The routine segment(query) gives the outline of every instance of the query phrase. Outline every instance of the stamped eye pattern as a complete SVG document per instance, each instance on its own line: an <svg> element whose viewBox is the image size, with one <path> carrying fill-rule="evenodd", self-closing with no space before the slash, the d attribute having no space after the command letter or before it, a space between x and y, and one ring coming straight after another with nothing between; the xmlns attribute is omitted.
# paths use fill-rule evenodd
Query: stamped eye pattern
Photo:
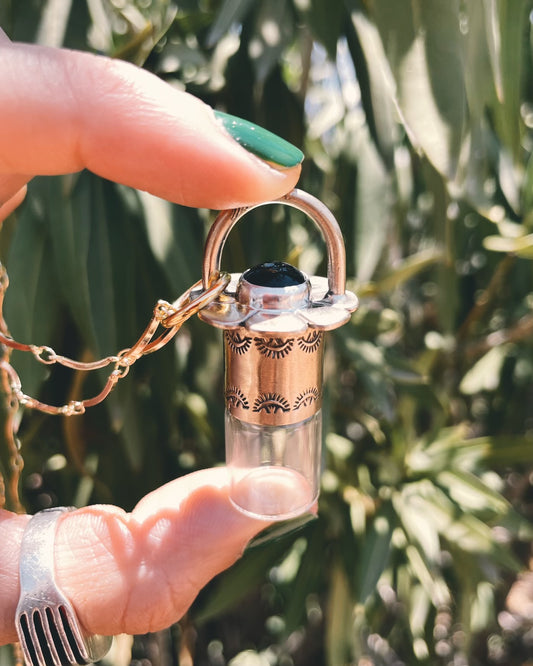
<svg viewBox="0 0 533 666"><path fill-rule="evenodd" d="M268 392L270 393L263 393L258 396L254 403L253 412L259 412L263 411L268 414L274 414L279 411L286 412L290 411L290 405L288 401L279 394Z"/></svg>
<svg viewBox="0 0 533 666"><path fill-rule="evenodd" d="M270 358L274 358L276 359L283 358L289 354L293 347L295 341L291 338L287 339L281 338L255 338L255 344L260 353Z"/></svg>
<svg viewBox="0 0 533 666"><path fill-rule="evenodd" d="M318 402L320 398L320 392L317 387L312 387L299 394L296 399L293 409L297 410L301 408L309 407L313 402Z"/></svg>
<svg viewBox="0 0 533 666"><path fill-rule="evenodd" d="M298 345L301 350L307 353L312 353L316 352L320 345L322 340L322 331L311 331L308 335L300 337L297 340Z"/></svg>
<svg viewBox="0 0 533 666"><path fill-rule="evenodd" d="M229 331L225 331L226 340L230 348L233 352L241 355L246 353L249 350L252 343L252 338L248 336L242 336L235 332Z"/></svg>
<svg viewBox="0 0 533 666"><path fill-rule="evenodd" d="M226 390L225 395L227 406L234 409L240 407L245 410L249 410L249 403L243 392L237 387L231 387Z"/></svg>

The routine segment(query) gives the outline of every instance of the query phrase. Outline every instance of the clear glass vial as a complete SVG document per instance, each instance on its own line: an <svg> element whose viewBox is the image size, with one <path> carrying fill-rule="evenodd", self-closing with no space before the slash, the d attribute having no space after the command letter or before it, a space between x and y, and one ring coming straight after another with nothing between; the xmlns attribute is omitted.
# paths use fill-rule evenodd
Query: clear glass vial
<svg viewBox="0 0 533 666"><path fill-rule="evenodd" d="M250 268L241 275L234 275L223 294L199 313L201 319L224 330L225 368L225 403L226 460L230 473L230 499L238 509L249 515L270 520L280 520L295 517L309 510L318 499L321 466L323 365L324 332L346 323L357 306L357 298L345 289L345 258L342 237L335 219L322 203L305 193L296 190L279 201L300 209L312 218L323 232L328 249L328 278L308 276L285 262L269 262ZM204 258L203 287L209 286L211 277L219 274L222 249L231 228L249 209L221 212L207 238Z"/></svg>

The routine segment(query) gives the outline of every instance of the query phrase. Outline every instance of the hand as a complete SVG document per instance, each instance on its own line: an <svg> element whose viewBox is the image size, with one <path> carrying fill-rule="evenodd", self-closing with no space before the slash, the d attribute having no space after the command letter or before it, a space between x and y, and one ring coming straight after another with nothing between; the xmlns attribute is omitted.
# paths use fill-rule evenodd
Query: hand
<svg viewBox="0 0 533 666"><path fill-rule="evenodd" d="M25 197L25 185L33 175L61 174L87 168L104 177L192 207L229 208L277 198L294 187L300 172L301 152L273 135L226 117L218 121L212 110L194 97L178 91L149 74L126 63L86 54L26 45L13 45L0 29L0 220L6 217ZM229 502L227 470L221 468L198 472L170 483L145 497L130 515L115 507L93 506L63 515L58 524L56 544L56 577L88 631L102 634L141 633L164 628L180 618L203 586L219 572L231 565L241 554L248 541L268 523L241 515ZM15 641L14 614L19 592L18 563L21 538L29 517L0 510L0 644Z"/></svg>

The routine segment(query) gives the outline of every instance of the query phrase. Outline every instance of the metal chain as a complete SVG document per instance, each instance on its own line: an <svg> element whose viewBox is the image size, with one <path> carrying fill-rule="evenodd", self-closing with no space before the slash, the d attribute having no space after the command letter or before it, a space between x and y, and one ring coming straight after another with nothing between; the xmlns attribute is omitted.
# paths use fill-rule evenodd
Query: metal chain
<svg viewBox="0 0 533 666"><path fill-rule="evenodd" d="M20 442L17 436L18 428L17 412L18 403L11 389L9 375L7 371L10 366L10 359L11 349L0 343L0 444L5 445L0 448L0 509L6 508L21 514L24 510L19 496L19 482L24 463L20 450ZM8 336L8 330L3 317L3 300L7 283L7 276L0 263L0 334Z"/></svg>
<svg viewBox="0 0 533 666"><path fill-rule="evenodd" d="M19 405L44 412L48 414L69 416L83 414L86 408L99 404L108 396L118 381L127 375L131 366L140 358L161 348L173 338L184 322L219 296L230 282L230 275L226 273L216 273L207 288L202 289L202 279L197 282L172 303L161 300L157 302L151 319L143 333L132 347L122 350L116 355L91 362L77 361L58 354L49 346L20 343L16 341L0 327L0 344L14 350L31 353L38 362L47 365L59 364L75 370L90 371L100 369L111 365L112 369L101 392L94 397L57 406L49 405L25 394L22 389L20 378L11 364L4 359L1 368L8 376L11 391ZM3 298L9 283L8 276L4 266L0 264L0 321L3 321L2 308ZM167 329L154 339L159 328Z"/></svg>

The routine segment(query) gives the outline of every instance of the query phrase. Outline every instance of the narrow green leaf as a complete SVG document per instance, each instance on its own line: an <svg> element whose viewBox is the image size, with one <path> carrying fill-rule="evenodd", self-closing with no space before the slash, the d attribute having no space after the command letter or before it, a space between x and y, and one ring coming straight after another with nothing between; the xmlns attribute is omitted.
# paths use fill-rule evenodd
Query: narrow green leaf
<svg viewBox="0 0 533 666"><path fill-rule="evenodd" d="M414 574L422 586L435 607L449 604L451 600L450 592L444 580L438 571L430 566L419 548L413 544L409 544L405 550L407 558Z"/></svg>
<svg viewBox="0 0 533 666"><path fill-rule="evenodd" d="M430 609L430 599L422 585L414 585L410 597L409 622L411 632L413 637L424 636L426 623L427 622Z"/></svg>
<svg viewBox="0 0 533 666"><path fill-rule="evenodd" d="M379 0L373 4L375 19L380 31L396 84L399 107L403 115L405 126L415 147L423 151L438 171L449 178L454 179L463 137L466 110L461 41L459 26L459 0L397 0L393 3L383 0Z"/></svg>
<svg viewBox="0 0 533 666"><path fill-rule="evenodd" d="M493 624L495 615L495 609L494 586L488 581L480 581L476 588L475 595L471 603L470 627L472 631L477 633L486 630Z"/></svg>
<svg viewBox="0 0 533 666"><path fill-rule="evenodd" d="M354 214L356 225L354 256L357 280L361 282L367 281L373 276L387 242L391 221L392 183L382 160L368 134L364 134L358 144L356 192Z"/></svg>
<svg viewBox="0 0 533 666"><path fill-rule="evenodd" d="M428 561L434 563L438 561L441 552L440 543L435 521L432 512L428 511L428 505L417 492L417 484L407 484L401 492L396 494L394 504L405 532L411 539L417 543Z"/></svg>
<svg viewBox="0 0 533 666"><path fill-rule="evenodd" d="M229 31L231 27L239 24L245 17L254 4L253 0L224 0L218 12L216 19L212 24L206 39L206 44L209 49L215 46L224 35Z"/></svg>
<svg viewBox="0 0 533 666"><path fill-rule="evenodd" d="M502 368L510 349L510 345L504 344L492 348L470 368L461 381L460 386L460 391L466 395L472 395L485 391L493 391L497 389L499 385Z"/></svg>
<svg viewBox="0 0 533 666"><path fill-rule="evenodd" d="M10 285L7 291L4 306L4 315L11 335L16 339L26 344L52 345L52 336L60 304L57 297L58 289L52 258L50 237L46 227L46 213L49 203L46 194L46 184L41 180L37 180L30 185L31 196L22 208L11 244L7 263ZM12 357L13 363L22 380L24 392L34 396L48 369L35 360L31 354L15 352Z"/></svg>
<svg viewBox="0 0 533 666"><path fill-rule="evenodd" d="M331 581L329 589L328 607L329 611L326 616L325 643L326 663L332 665L350 663L350 637L352 633L354 604L350 594L350 586L342 567L338 562L333 568L331 575Z"/></svg>
<svg viewBox="0 0 533 666"><path fill-rule="evenodd" d="M351 13L351 19L357 40L351 38L348 32L348 42L356 70L361 92L362 101L368 125L374 141L387 167L391 169L393 162L393 157L399 131L397 120L395 84L392 75L377 28L360 9L354 9Z"/></svg>
<svg viewBox="0 0 533 666"><path fill-rule="evenodd" d="M393 419L394 412L390 382L387 375L387 366L381 349L370 342L358 340L350 336L350 332L346 326L336 334L343 342L347 354L356 367L364 387L373 401L375 407L383 412L387 419Z"/></svg>
<svg viewBox="0 0 533 666"><path fill-rule="evenodd" d="M497 109L497 122L500 129L499 136L503 138L515 164L520 161L520 137L521 133L520 120L520 107L522 95L524 52L525 42L523 38L528 18L528 0L516 0L512 2L497 2L497 0L485 0L486 23L489 49L494 75L495 85L500 105Z"/></svg>
<svg viewBox="0 0 533 666"><path fill-rule="evenodd" d="M324 531L315 521L306 532L308 542L305 551L302 555L300 565L294 580L289 587L289 593L285 611L286 630L289 634L296 630L305 621L306 601L310 592L318 588L322 581L324 560L323 560L325 544Z"/></svg>
<svg viewBox="0 0 533 666"><path fill-rule="evenodd" d="M454 469L440 472L436 477L437 483L446 488L451 498L466 511L489 511L499 515L505 515L511 508L509 502L497 491L489 487L481 480L473 474L462 470Z"/></svg>
<svg viewBox="0 0 533 666"><path fill-rule="evenodd" d="M142 205L144 222L148 242L152 252L165 273L174 293L168 296L169 300L173 300L182 292L201 278L202 252L204 241L204 226L196 209L174 205L142 191L139 195Z"/></svg>
<svg viewBox="0 0 533 666"><path fill-rule="evenodd" d="M467 0L466 5L468 24L468 32L464 41L465 51L465 65L464 70L469 112L471 116L477 120L481 119L487 108L496 97L496 85L501 90L501 70L494 70L495 61L494 44L494 32L490 29L488 3L475 0Z"/></svg>
<svg viewBox="0 0 533 666"><path fill-rule="evenodd" d="M288 535L286 537L253 549L249 549L240 561L229 570L221 575L205 589L191 610L195 622L201 625L235 606L256 586L265 580L266 572L279 561L298 535Z"/></svg>
<svg viewBox="0 0 533 666"><path fill-rule="evenodd" d="M374 594L377 584L388 563L390 554L392 533L396 525L396 516L391 502L385 502L375 515L371 525L367 531L361 550L358 554L358 561L356 569L356 591L358 603L365 604L369 597Z"/></svg>
<svg viewBox="0 0 533 666"><path fill-rule="evenodd" d="M97 349L96 333L91 316L91 302L88 269L87 265L89 256L92 218L92 201L88 174L83 174L73 179L50 178L46 180L47 194L46 207L49 217L49 226L53 249L53 266L65 300L69 307L79 329L82 333L89 348Z"/></svg>
<svg viewBox="0 0 533 666"><path fill-rule="evenodd" d="M533 259L533 234L529 234L527 235L513 238L511 237L504 237L500 235L487 236L483 241L483 244L486 249L497 252L512 253L524 258Z"/></svg>
<svg viewBox="0 0 533 666"><path fill-rule="evenodd" d="M421 272L444 260L444 255L443 251L435 247L436 248L428 248L410 256L403 261L399 266L395 268L387 275L381 279L375 285L376 290L380 293L386 292L398 287Z"/></svg>
<svg viewBox="0 0 533 666"><path fill-rule="evenodd" d="M255 33L250 45L250 55L256 75L256 79L259 83L263 83L279 61L282 53L292 39L294 27L292 14L289 4L286 0L272 0L269 2L260 4L255 23Z"/></svg>
<svg viewBox="0 0 533 666"><path fill-rule="evenodd" d="M317 40L323 44L331 60L336 60L337 43L342 31L342 23L344 16L344 8L342 0L312 0L309 5L305 13L305 18Z"/></svg>
<svg viewBox="0 0 533 666"><path fill-rule="evenodd" d="M491 529L487 524L470 514L465 513L459 516L454 522L450 524L443 536L457 548L467 552L485 556L493 563L512 571L519 571L523 566L512 553L509 545L499 543L494 540Z"/></svg>

